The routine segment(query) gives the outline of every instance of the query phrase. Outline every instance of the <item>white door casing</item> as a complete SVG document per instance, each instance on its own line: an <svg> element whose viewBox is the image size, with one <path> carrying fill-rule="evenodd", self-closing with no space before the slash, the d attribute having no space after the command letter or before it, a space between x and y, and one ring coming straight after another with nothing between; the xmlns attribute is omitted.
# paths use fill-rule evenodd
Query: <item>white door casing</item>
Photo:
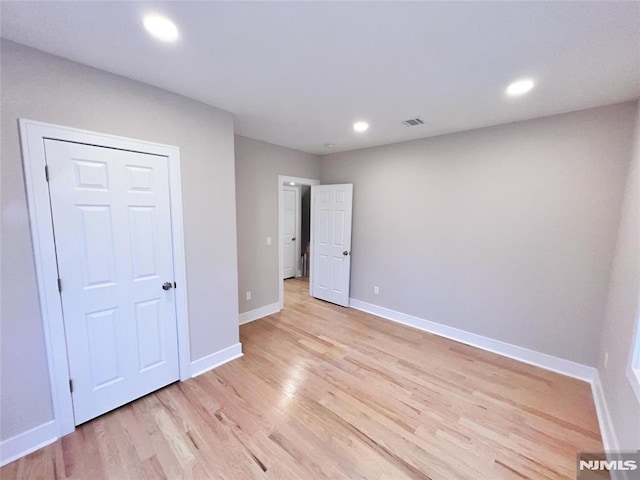
<svg viewBox="0 0 640 480"><path fill-rule="evenodd" d="M353 184L343 184L341 185L320 185L311 187L311 222L312 226L311 235L311 294L314 297L344 306L349 306L349 291L351 256L351 233Z"/></svg>
<svg viewBox="0 0 640 480"><path fill-rule="evenodd" d="M284 270L283 279L291 278L297 275L299 259L298 246L300 241L298 232L300 223L299 216L300 191L298 187L285 186L283 189L283 203L282 207L283 223L283 234L282 238L283 246L283 264Z"/></svg>
<svg viewBox="0 0 640 480"><path fill-rule="evenodd" d="M55 240L49 195L49 186L45 173L46 166L45 140L52 139L155 155L168 159L171 222L172 226L173 276L178 286L174 293L174 308L177 318L177 336L179 363L179 379L184 380L190 378L189 332L187 298L187 283L185 266L180 165L180 153L178 147L22 119L19 122L32 241L48 364L54 418L41 433L43 443L46 435L51 435L54 439L72 432L75 428L72 396L70 390L70 380L61 296L58 290Z"/></svg>
<svg viewBox="0 0 640 480"><path fill-rule="evenodd" d="M174 305L172 240L167 157L47 139L45 145L55 237L71 380L75 421L77 425L178 380L177 324Z"/></svg>

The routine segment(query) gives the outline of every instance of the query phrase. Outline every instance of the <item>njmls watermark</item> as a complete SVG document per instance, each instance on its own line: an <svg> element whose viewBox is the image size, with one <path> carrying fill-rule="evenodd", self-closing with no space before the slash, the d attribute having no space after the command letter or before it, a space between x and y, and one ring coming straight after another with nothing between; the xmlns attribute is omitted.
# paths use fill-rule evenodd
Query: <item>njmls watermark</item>
<svg viewBox="0 0 640 480"><path fill-rule="evenodd" d="M607 452L582 452L578 454L577 461L577 480L599 480L610 479L640 480L640 451L636 452L619 452L609 451Z"/></svg>

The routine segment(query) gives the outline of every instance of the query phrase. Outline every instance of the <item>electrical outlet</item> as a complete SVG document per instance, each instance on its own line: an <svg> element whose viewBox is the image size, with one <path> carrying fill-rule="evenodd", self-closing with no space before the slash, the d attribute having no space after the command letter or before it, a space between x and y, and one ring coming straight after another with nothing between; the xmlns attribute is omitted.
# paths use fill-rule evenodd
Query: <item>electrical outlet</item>
<svg viewBox="0 0 640 480"><path fill-rule="evenodd" d="M266 245L271 245L272 243L272 237L267 237L266 240Z"/></svg>
<svg viewBox="0 0 640 480"><path fill-rule="evenodd" d="M251 291L247 291L246 294L246 298L247 302L249 300L251 300Z"/></svg>
<svg viewBox="0 0 640 480"><path fill-rule="evenodd" d="M608 352L605 352L604 357L604 368L606 369L608 364L609 356Z"/></svg>
<svg viewBox="0 0 640 480"><path fill-rule="evenodd" d="M377 294L375 295L379 294L379 288L378 286L374 286L373 289L374 294Z"/></svg>

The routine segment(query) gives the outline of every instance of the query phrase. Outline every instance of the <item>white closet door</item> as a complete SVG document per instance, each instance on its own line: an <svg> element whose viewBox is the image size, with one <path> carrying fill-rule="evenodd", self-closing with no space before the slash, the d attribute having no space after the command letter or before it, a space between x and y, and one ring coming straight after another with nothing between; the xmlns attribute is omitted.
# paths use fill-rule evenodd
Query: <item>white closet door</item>
<svg viewBox="0 0 640 480"><path fill-rule="evenodd" d="M47 139L45 145L63 310L71 379L75 423L79 424L175 381L179 377L174 285L168 166L166 157Z"/></svg>

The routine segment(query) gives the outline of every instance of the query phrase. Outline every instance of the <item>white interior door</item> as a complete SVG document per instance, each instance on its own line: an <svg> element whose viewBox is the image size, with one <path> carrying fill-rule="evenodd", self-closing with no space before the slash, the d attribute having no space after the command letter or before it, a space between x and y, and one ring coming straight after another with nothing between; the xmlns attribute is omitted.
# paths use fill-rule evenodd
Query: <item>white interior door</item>
<svg viewBox="0 0 640 480"><path fill-rule="evenodd" d="M349 293L351 250L352 196L353 184L311 186L311 217L312 228L311 233L311 296L344 306L349 306Z"/></svg>
<svg viewBox="0 0 640 480"><path fill-rule="evenodd" d="M45 148L61 290L75 420L77 425L177 380L179 375L175 305L168 166L167 157L46 139Z"/></svg>
<svg viewBox="0 0 640 480"><path fill-rule="evenodd" d="M297 253L299 213L299 189L294 187L283 187L283 212L283 236L282 240L283 244L283 279L295 277L298 267L298 253Z"/></svg>

